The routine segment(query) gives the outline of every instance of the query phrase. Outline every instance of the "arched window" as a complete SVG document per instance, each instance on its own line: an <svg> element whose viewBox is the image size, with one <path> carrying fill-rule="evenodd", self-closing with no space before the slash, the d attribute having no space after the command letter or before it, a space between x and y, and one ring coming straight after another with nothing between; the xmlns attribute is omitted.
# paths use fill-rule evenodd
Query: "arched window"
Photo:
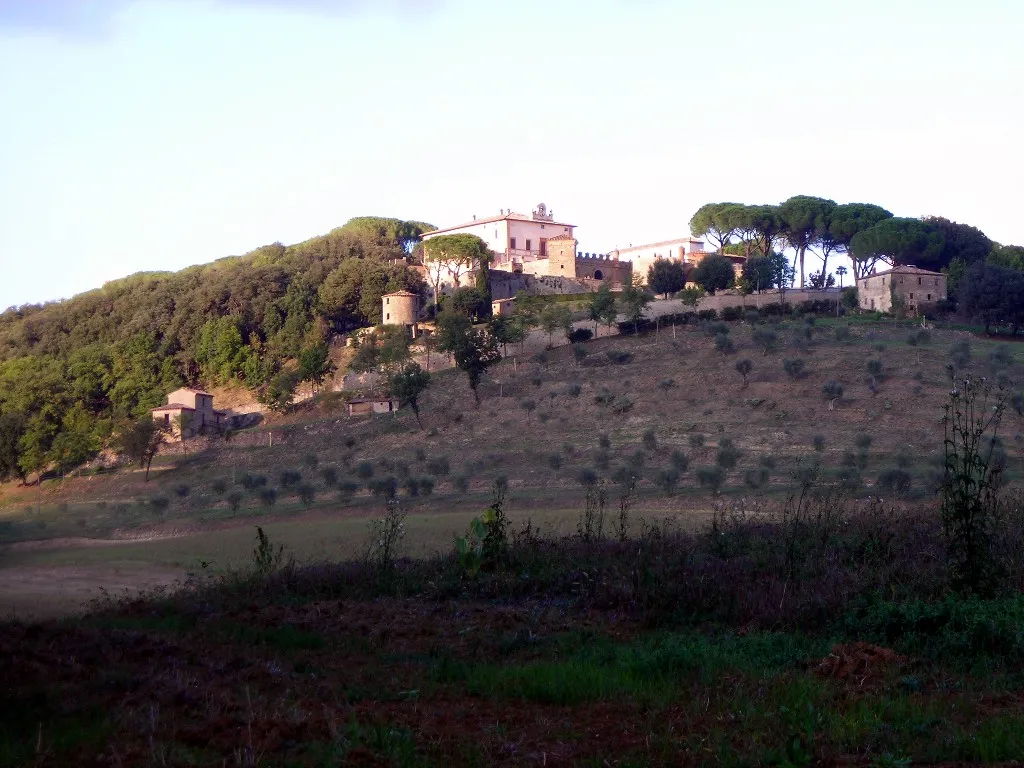
<svg viewBox="0 0 1024 768"><path fill-rule="evenodd" d="M594 271L594 279L601 280L603 279L603 275L602 271L599 269Z"/></svg>

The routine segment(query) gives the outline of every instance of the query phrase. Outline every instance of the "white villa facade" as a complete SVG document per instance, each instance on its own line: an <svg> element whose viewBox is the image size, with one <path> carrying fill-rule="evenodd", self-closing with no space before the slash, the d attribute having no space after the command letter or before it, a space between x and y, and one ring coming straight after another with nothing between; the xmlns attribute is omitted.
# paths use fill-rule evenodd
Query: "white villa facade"
<svg viewBox="0 0 1024 768"><path fill-rule="evenodd" d="M650 266L660 259L669 259L679 261L686 265L697 264L706 254L704 241L696 238L687 237L613 250L608 255L621 261L630 261L633 265L633 276L640 276L645 283Z"/></svg>
<svg viewBox="0 0 1024 768"><path fill-rule="evenodd" d="M495 260L491 266L496 269L507 271L531 271L523 265L548 257L547 241L558 236L574 237L575 225L556 221L551 211L542 203L529 215L502 210L499 215L470 221L459 225L439 229L423 234L423 241L442 235L461 234L472 234L481 238L495 255ZM472 284L472 272L468 270L458 275L459 285Z"/></svg>

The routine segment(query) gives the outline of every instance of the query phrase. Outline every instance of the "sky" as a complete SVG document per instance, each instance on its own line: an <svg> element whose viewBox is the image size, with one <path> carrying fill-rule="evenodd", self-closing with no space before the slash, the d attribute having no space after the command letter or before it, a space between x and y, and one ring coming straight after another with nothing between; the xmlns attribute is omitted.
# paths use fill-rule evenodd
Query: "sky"
<svg viewBox="0 0 1024 768"><path fill-rule="evenodd" d="M328 231L356 215L381 215L451 225L509 208L526 213L543 200L560 220L575 224L580 250L597 252L685 235L690 215L705 202L777 203L796 193L879 204L902 216L940 215L979 227L997 242L1024 244L1020 192L1024 170L1024 45L1024 4L1018 0L716 0L30 0L0 0L0 307L65 298L136 271L178 269L275 242L293 243Z"/></svg>

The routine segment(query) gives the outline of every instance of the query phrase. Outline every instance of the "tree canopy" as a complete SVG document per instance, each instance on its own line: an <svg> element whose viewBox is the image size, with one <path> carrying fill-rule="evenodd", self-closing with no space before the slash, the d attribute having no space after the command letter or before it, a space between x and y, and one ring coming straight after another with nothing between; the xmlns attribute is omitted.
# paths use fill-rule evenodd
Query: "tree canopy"
<svg viewBox="0 0 1024 768"><path fill-rule="evenodd" d="M782 234L787 242L796 252L796 259L801 288L805 283L805 252L813 244L819 242L828 231L829 222L836 205L832 200L802 195L798 195L788 199L778 207L778 217L781 223Z"/></svg>
<svg viewBox="0 0 1024 768"><path fill-rule="evenodd" d="M685 269L682 263L669 259L659 259L649 267L647 281L649 288L656 294L662 294L666 296L673 294L685 287L686 281Z"/></svg>
<svg viewBox="0 0 1024 768"><path fill-rule="evenodd" d="M868 273L882 259L894 265L913 265L925 269L937 269L942 267L941 258L945 244L940 230L931 224L917 219L893 217L881 221L873 226L858 233L852 238L850 248L856 277L860 277Z"/></svg>
<svg viewBox="0 0 1024 768"><path fill-rule="evenodd" d="M734 283L735 275L731 259L717 254L711 254L704 257L692 271L690 275L690 280L706 290L709 294L713 294L717 291L730 287Z"/></svg>
<svg viewBox="0 0 1024 768"><path fill-rule="evenodd" d="M112 420L149 418L149 409L163 402L166 393L184 384L210 386L231 381L243 382L265 401L286 405L299 379L318 385L332 370L326 344L331 334L379 323L382 294L396 290L425 291L421 278L407 263L422 233L432 227L422 222L362 216L322 236L290 246L277 243L181 271L138 273L64 301L12 307L0 315L0 476L23 476L50 467L67 468L96 450L110 433Z"/></svg>
<svg viewBox="0 0 1024 768"><path fill-rule="evenodd" d="M692 237L707 237L716 244L716 250L721 251L729 242L732 236L736 234L741 223L740 216L745 206L734 203L709 203L701 207L691 218L689 222L689 229Z"/></svg>

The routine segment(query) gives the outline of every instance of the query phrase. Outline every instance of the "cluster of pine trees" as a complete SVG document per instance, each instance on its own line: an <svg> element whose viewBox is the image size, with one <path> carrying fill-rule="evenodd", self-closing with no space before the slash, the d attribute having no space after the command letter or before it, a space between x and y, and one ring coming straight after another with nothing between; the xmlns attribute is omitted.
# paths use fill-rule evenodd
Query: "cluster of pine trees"
<svg viewBox="0 0 1024 768"><path fill-rule="evenodd" d="M323 236L290 246L275 243L246 254L171 273L138 273L65 301L11 308L0 314L0 480L31 475L52 467L61 471L84 462L123 424L143 417L177 386L241 381L264 399L273 399L283 387L323 376L330 364L327 347L331 335L381 322L381 295L401 288L424 294L424 282L406 261L420 246L420 236L434 227L421 222L361 216Z"/></svg>

